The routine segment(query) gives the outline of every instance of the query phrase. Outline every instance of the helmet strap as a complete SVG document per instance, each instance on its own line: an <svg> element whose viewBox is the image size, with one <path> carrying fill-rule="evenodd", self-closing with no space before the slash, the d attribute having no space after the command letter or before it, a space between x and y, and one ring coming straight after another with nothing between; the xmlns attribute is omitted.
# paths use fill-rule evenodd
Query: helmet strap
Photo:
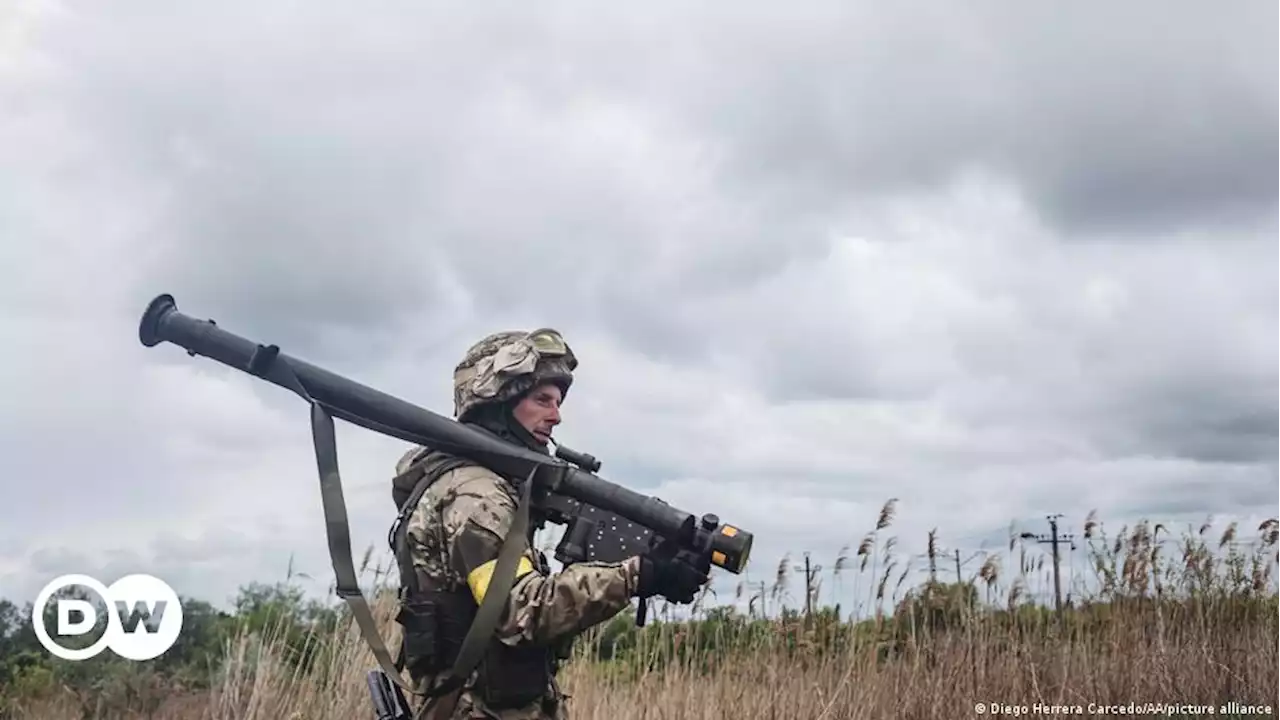
<svg viewBox="0 0 1280 720"><path fill-rule="evenodd" d="M511 398L503 403L491 404L477 408L470 414L468 421L484 428L506 441L526 447L537 452L548 453L547 448L537 442L532 433L522 426L514 416L514 407L524 395Z"/></svg>

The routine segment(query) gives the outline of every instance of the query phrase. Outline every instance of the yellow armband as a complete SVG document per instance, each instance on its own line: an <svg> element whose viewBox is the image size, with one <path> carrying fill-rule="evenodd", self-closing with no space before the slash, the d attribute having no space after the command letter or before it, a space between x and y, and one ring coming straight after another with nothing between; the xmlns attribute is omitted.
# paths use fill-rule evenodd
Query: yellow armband
<svg viewBox="0 0 1280 720"><path fill-rule="evenodd" d="M492 576L497 564L497 559L482 564L470 573L467 578L468 584L477 603L481 603L488 589ZM533 571L533 565L527 557L522 555L519 559L515 575L516 580Z"/></svg>

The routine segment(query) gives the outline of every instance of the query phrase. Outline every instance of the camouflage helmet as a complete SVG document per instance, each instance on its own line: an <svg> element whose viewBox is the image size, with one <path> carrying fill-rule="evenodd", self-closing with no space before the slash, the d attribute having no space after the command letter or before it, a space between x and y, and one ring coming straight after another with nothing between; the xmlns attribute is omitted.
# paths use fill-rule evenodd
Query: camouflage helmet
<svg viewBox="0 0 1280 720"><path fill-rule="evenodd" d="M579 365L576 357L559 332L548 327L532 331L505 331L491 334L470 347L462 361L456 366L453 378L455 407L454 414L459 421L465 421L471 412L482 405L504 402L518 396L543 383L555 383L566 396L573 380L572 372Z"/></svg>

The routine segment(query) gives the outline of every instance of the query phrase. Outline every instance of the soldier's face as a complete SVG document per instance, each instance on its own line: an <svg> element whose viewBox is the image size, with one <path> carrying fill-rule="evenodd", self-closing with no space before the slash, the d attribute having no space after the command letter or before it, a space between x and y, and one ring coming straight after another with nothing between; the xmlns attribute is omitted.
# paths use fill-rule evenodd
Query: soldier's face
<svg viewBox="0 0 1280 720"><path fill-rule="evenodd" d="M553 428L561 422L560 413L560 404L563 398L558 386L551 384L537 386L521 400L513 409L514 418L542 445L546 445L551 438Z"/></svg>

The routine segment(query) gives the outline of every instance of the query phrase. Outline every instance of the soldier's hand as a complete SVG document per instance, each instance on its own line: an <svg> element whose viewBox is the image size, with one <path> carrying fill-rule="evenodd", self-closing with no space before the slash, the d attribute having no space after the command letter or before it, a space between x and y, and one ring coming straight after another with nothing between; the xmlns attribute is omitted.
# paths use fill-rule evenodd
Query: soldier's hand
<svg viewBox="0 0 1280 720"><path fill-rule="evenodd" d="M640 571L635 596L644 599L658 594L672 602L683 604L691 603L702 586L708 582L709 577L690 565L677 559L670 559L643 554L640 558Z"/></svg>

